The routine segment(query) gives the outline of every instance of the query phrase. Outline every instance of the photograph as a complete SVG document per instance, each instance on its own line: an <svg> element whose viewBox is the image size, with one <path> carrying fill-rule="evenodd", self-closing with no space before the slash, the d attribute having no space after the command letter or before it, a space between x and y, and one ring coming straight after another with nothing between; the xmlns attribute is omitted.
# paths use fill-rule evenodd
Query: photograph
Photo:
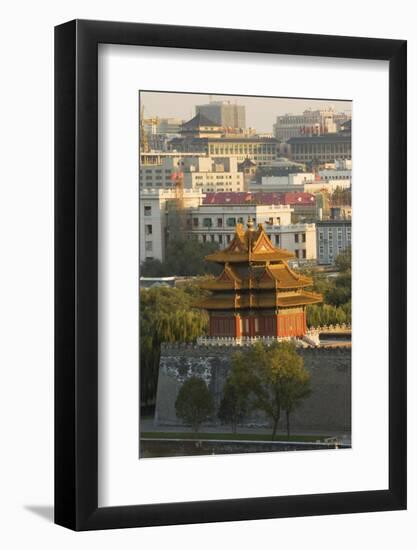
<svg viewBox="0 0 417 550"><path fill-rule="evenodd" d="M202 550L283 548L331 550L417 548L417 468L407 466L417 464L417 345L417 284L417 189L413 154L417 149L417 37L413 3L400 0L394 4L350 3L344 9L329 0L240 5L219 0L200 6L184 0L173 2L27 1L4 3L1 121L4 138L2 166L2 322L0 415L2 419L1 488L2 525L0 547L6 550L141 550Z"/></svg>
<svg viewBox="0 0 417 550"><path fill-rule="evenodd" d="M351 449L351 368L352 316L351 268L352 234L352 101L326 98L239 96L168 91L138 90L139 183L139 317L140 363L139 458Z"/></svg>

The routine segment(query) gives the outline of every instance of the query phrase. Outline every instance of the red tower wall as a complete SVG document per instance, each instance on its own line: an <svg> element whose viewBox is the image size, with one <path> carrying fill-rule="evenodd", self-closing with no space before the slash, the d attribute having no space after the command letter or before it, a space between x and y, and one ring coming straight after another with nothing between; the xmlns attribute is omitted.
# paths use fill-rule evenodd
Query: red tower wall
<svg viewBox="0 0 417 550"><path fill-rule="evenodd" d="M304 309L296 308L297 309L280 310L278 314L264 315L258 314L248 315L250 314L235 315L231 313L230 316L224 315L210 315L209 328L209 337L250 337L259 336L296 337L303 336L306 332L306 314Z"/></svg>
<svg viewBox="0 0 417 550"><path fill-rule="evenodd" d="M278 317L278 332L277 336L282 337L294 337L303 336L306 332L306 317L305 310L284 310L279 312Z"/></svg>
<svg viewBox="0 0 417 550"><path fill-rule="evenodd" d="M221 316L210 316L209 329L209 336L214 337L236 337L236 323L234 315L229 316L231 317Z"/></svg>

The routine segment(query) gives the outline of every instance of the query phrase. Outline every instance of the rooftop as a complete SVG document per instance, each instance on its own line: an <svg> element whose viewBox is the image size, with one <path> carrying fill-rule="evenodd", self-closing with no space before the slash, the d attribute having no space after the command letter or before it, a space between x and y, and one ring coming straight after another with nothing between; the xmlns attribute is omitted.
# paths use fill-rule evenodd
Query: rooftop
<svg viewBox="0 0 417 550"><path fill-rule="evenodd" d="M302 192L230 192L208 193L206 194L202 204L205 205L241 205L245 204L268 205L282 204L283 205L315 205L315 197L313 194Z"/></svg>
<svg viewBox="0 0 417 550"><path fill-rule="evenodd" d="M288 144L307 143L315 143L338 142L342 142L351 141L351 137L350 134L342 133L336 134L338 133L331 133L318 136L306 136L294 137L290 138L287 142Z"/></svg>
<svg viewBox="0 0 417 550"><path fill-rule="evenodd" d="M206 141L215 142L236 143L278 143L278 139L272 137L246 136L244 137L234 137L229 138L225 137L194 137L190 138L186 137L174 138L169 142L172 143L181 142L187 139L187 141L203 142ZM343 138L346 139L346 137Z"/></svg>
<svg viewBox="0 0 417 550"><path fill-rule="evenodd" d="M214 122L209 119L204 115L199 112L190 120L182 124L182 128L187 130L190 129L197 129L200 127L214 127L218 128L219 126L218 124Z"/></svg>
<svg viewBox="0 0 417 550"><path fill-rule="evenodd" d="M237 224L234 238L231 242L225 249L217 251L207 256L206 260L218 263L245 263L249 264L255 262L277 262L294 258L294 254L286 249L274 247L261 224L260 223L255 230L253 220L249 217L246 232L242 224Z"/></svg>
<svg viewBox="0 0 417 550"><path fill-rule="evenodd" d="M322 296L315 293L302 290L302 291L286 296L282 296L278 293L274 292L254 294L244 294L239 296L234 293L226 294L217 294L200 301L197 307L210 310L245 309L257 308L255 309L282 307L294 307L319 303L322 301Z"/></svg>

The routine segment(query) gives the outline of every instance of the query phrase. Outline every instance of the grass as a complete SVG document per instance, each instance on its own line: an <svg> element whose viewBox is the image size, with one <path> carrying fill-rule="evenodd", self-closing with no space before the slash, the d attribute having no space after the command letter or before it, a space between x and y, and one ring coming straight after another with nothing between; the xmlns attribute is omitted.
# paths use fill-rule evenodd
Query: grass
<svg viewBox="0 0 417 550"><path fill-rule="evenodd" d="M271 435L267 433L263 434L227 433L210 433L200 432L196 434L191 432L141 432L141 438L158 439L180 439L193 440L197 439L202 440L229 440L263 441L271 442ZM287 435L279 434L272 441L311 442L321 441L330 436L316 435L291 435L288 439Z"/></svg>

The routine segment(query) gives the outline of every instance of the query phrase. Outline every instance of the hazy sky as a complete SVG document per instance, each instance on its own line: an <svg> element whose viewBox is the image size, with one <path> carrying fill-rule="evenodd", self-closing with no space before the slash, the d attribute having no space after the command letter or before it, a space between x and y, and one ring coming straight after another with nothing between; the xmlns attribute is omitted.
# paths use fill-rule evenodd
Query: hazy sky
<svg viewBox="0 0 417 550"><path fill-rule="evenodd" d="M246 107L246 127L254 127L259 132L272 132L272 126L275 122L276 116L287 113L300 114L307 108L316 109L325 108L332 105L336 111L350 113L352 109L352 102L328 99L314 100L316 99L272 98L237 96L231 96L177 93L167 92L141 92L141 103L145 108L145 117L177 117L188 120L195 115L195 105L209 103L210 98L214 100L229 100L233 103L237 103Z"/></svg>

